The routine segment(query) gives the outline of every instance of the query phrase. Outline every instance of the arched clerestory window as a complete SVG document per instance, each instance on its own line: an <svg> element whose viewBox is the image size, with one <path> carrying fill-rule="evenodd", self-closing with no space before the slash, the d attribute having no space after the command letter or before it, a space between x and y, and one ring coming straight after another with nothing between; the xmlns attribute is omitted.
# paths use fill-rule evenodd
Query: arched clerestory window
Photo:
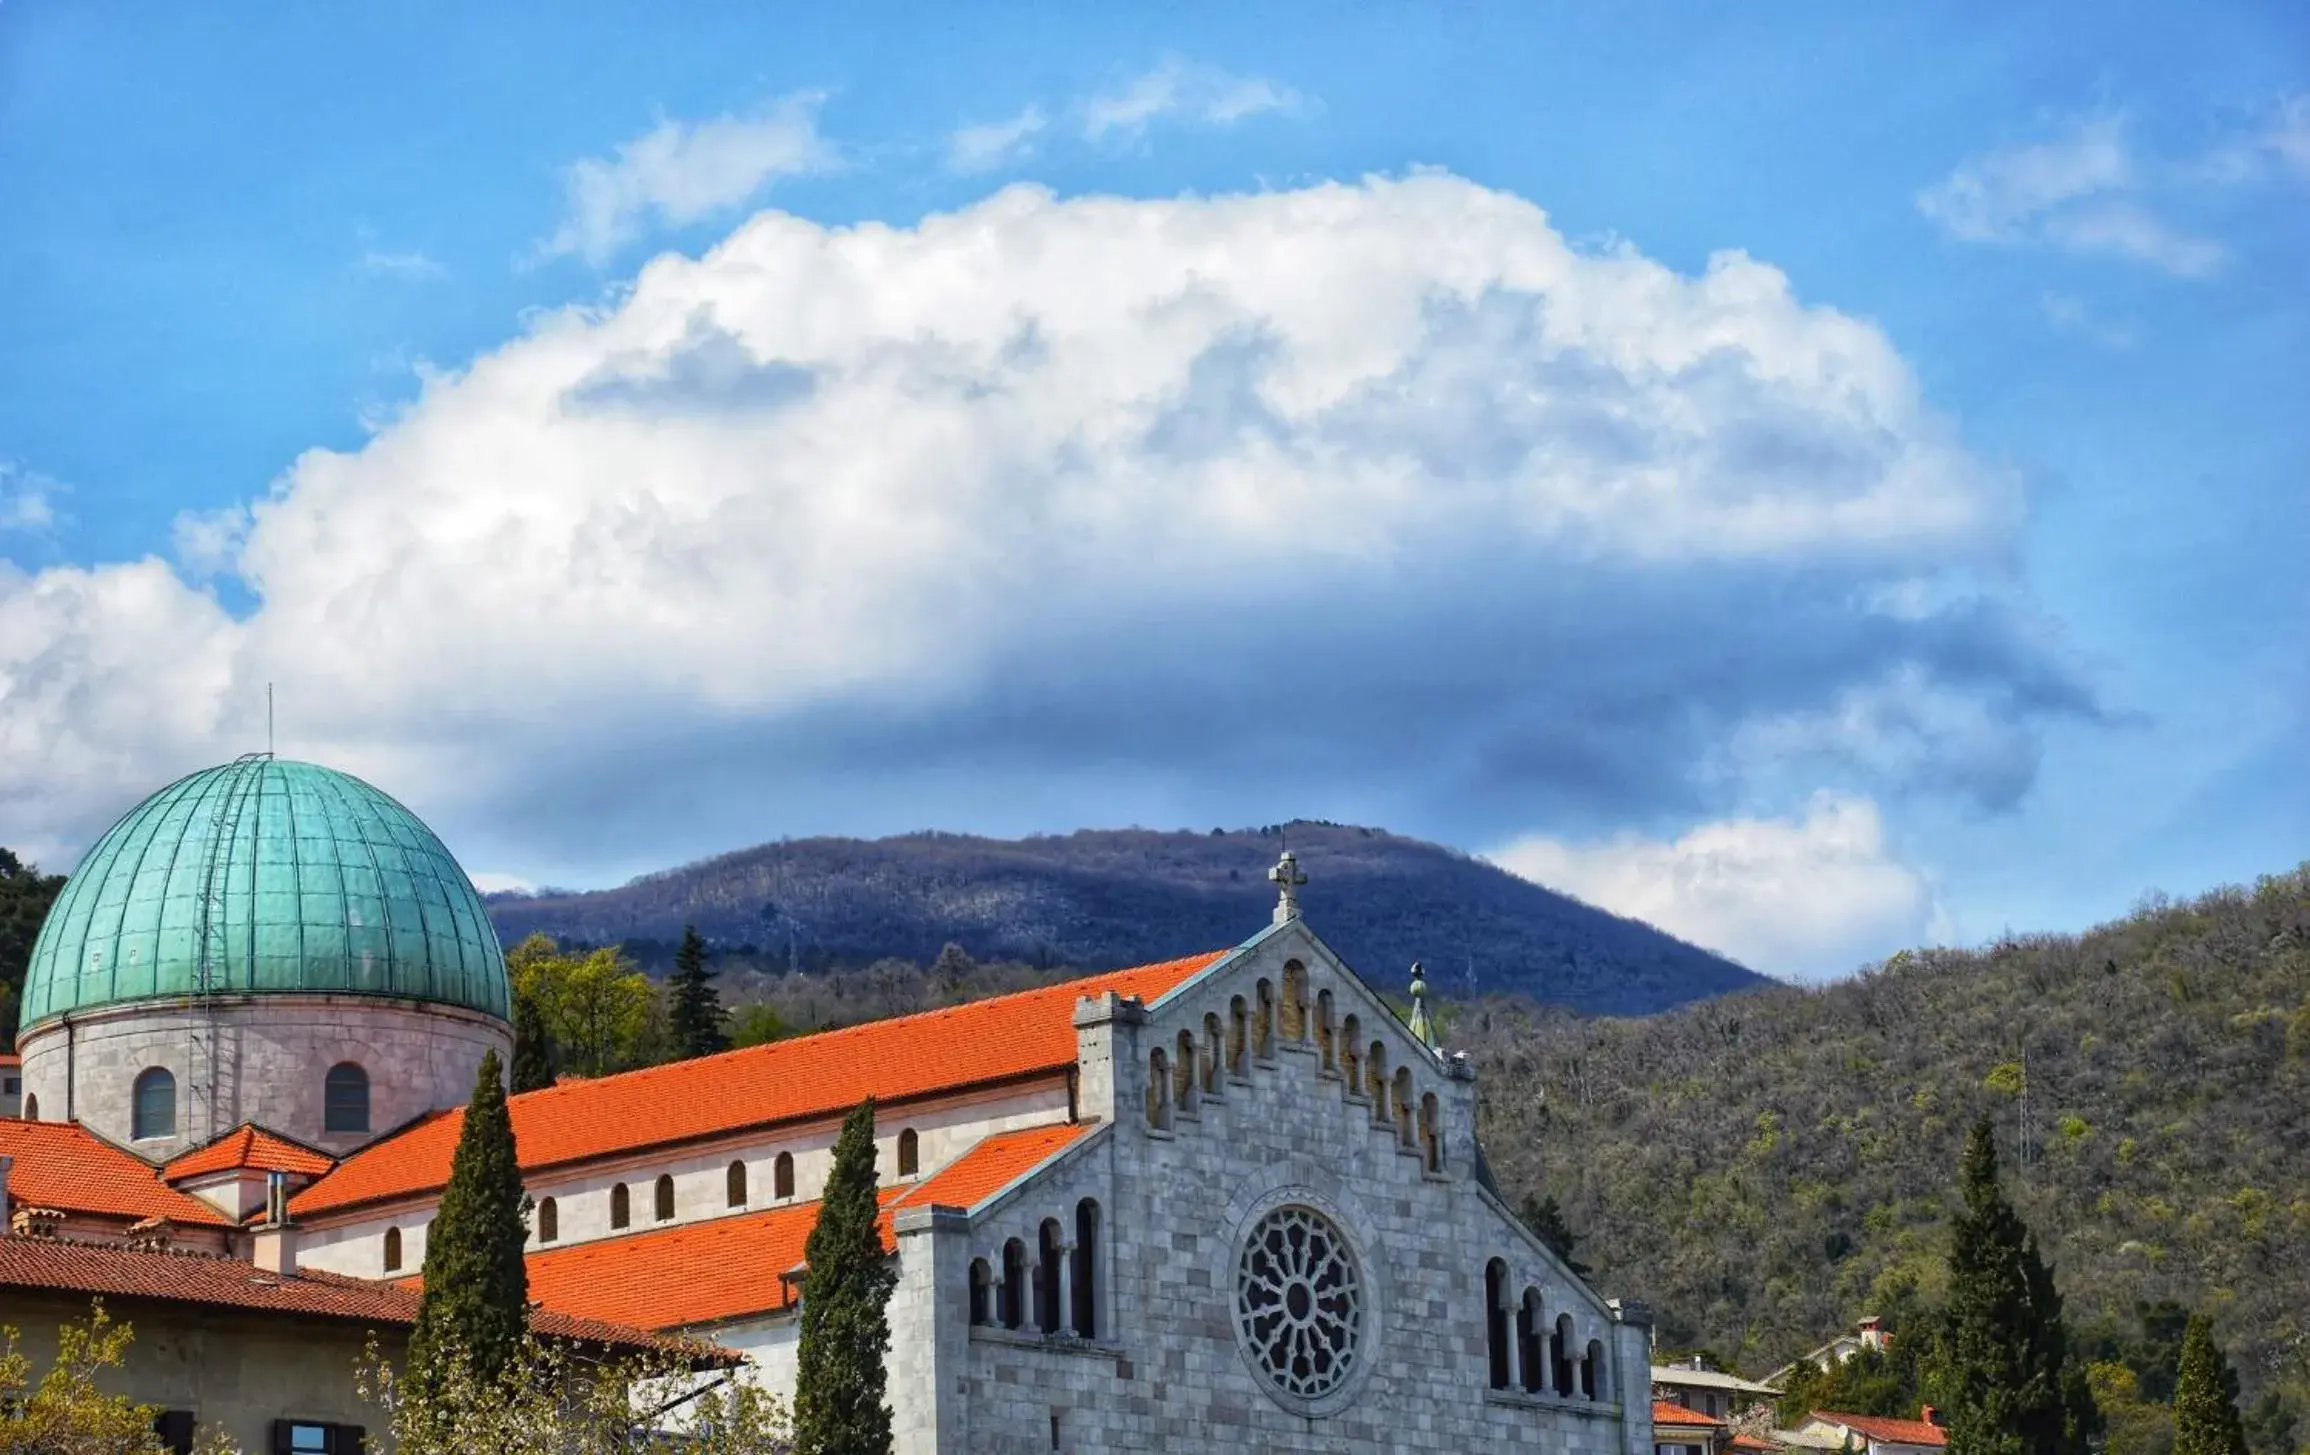
<svg viewBox="0 0 2310 1455"><path fill-rule="evenodd" d="M1253 1010L1253 1054L1257 1059L1266 1060L1273 1058L1276 1026L1276 1002L1273 984L1264 978L1255 983L1256 998Z"/></svg>
<svg viewBox="0 0 2310 1455"><path fill-rule="evenodd" d="M1574 1356L1573 1349L1575 1337L1570 1314L1559 1314L1550 1342L1554 1392L1560 1397L1570 1398L1574 1388L1573 1375Z"/></svg>
<svg viewBox="0 0 2310 1455"><path fill-rule="evenodd" d="M1443 1143L1439 1099L1433 1092L1424 1094L1420 1097L1418 1120L1418 1134L1424 1169L1432 1173L1440 1173L1443 1169Z"/></svg>
<svg viewBox="0 0 2310 1455"><path fill-rule="evenodd" d="M1360 1018L1351 1012L1343 1020L1340 1033L1340 1068L1345 1092L1349 1095L1361 1095L1364 1091L1362 1079L1363 1055L1360 1043L1361 1027Z"/></svg>
<svg viewBox="0 0 2310 1455"><path fill-rule="evenodd" d="M1604 1372L1605 1350L1601 1341L1591 1340L1587 1345L1585 1357L1582 1362L1580 1378L1581 1391L1584 1398L1594 1401L1600 1397L1600 1390L1608 1389L1609 1385Z"/></svg>
<svg viewBox="0 0 2310 1455"><path fill-rule="evenodd" d="M1486 1264L1484 1279L1484 1311L1490 1387L1502 1391L1511 1385L1511 1352L1507 1301L1509 1296L1508 1270L1504 1260L1494 1258Z"/></svg>
<svg viewBox="0 0 2310 1455"><path fill-rule="evenodd" d="M1543 1393L1548 1381L1546 1323L1542 1296L1537 1288L1526 1288L1517 1313L1517 1344L1522 1388L1529 1393Z"/></svg>
<svg viewBox="0 0 2310 1455"><path fill-rule="evenodd" d="M1366 1093L1370 1099L1373 1119L1376 1123L1384 1125L1390 1121L1388 1109L1388 1086L1385 1043L1375 1039L1370 1044L1366 1057Z"/></svg>
<svg viewBox="0 0 2310 1455"><path fill-rule="evenodd" d="M382 1268L385 1273L399 1272L403 1265L403 1238L400 1228L388 1228L383 1235L382 1246Z"/></svg>
<svg viewBox="0 0 2310 1455"><path fill-rule="evenodd" d="M1171 1103L1172 1086L1167 1053L1159 1046L1150 1053L1148 1082L1146 1090L1146 1114L1149 1127L1156 1130L1168 1130L1172 1126Z"/></svg>
<svg viewBox="0 0 2310 1455"><path fill-rule="evenodd" d="M654 1188L654 1219L661 1222L670 1221L675 1217L675 1180L669 1175L661 1175L656 1181Z"/></svg>
<svg viewBox="0 0 2310 1455"><path fill-rule="evenodd" d="M24 1099L24 1119L28 1121L39 1121L39 1105L37 1096L28 1094Z"/></svg>
<svg viewBox="0 0 2310 1455"><path fill-rule="evenodd" d="M974 1258L969 1267L969 1322L975 1326L985 1326L993 1321L993 1280L991 1267L985 1258Z"/></svg>
<svg viewBox="0 0 2310 1455"><path fill-rule="evenodd" d="M1036 1324L1041 1333L1050 1334L1060 1331L1064 1316L1062 1273L1064 1262L1064 1233L1057 1219L1044 1219L1038 1231L1038 1255L1035 1275L1036 1297Z"/></svg>
<svg viewBox="0 0 2310 1455"><path fill-rule="evenodd" d="M620 1183L610 1188L610 1228L622 1229L630 1226L630 1194L627 1185Z"/></svg>
<svg viewBox="0 0 2310 1455"><path fill-rule="evenodd" d="M1337 1034L1334 1019L1335 1012L1333 996L1328 988L1317 993L1314 1023L1320 1070L1330 1072L1337 1070Z"/></svg>
<svg viewBox="0 0 2310 1455"><path fill-rule="evenodd" d="M1175 1109L1192 1112L1196 1094L1196 1053L1192 1031L1182 1029L1178 1034L1176 1042L1176 1058L1173 1068L1173 1086Z"/></svg>
<svg viewBox="0 0 2310 1455"><path fill-rule="evenodd" d="M1070 1287L1073 1332L1086 1339L1096 1338L1096 1253L1099 1231L1099 1207L1095 1200L1086 1198L1078 1201L1075 1219L1075 1243L1073 1248Z"/></svg>
<svg viewBox="0 0 2310 1455"><path fill-rule="evenodd" d="M555 1242L558 1238L558 1207L556 1199L549 1196L539 1201L536 1208L536 1235L540 1244Z"/></svg>
<svg viewBox="0 0 2310 1455"><path fill-rule="evenodd" d="M1413 1080L1410 1067L1403 1067L1396 1070L1392 1103L1399 1146L1408 1149L1415 1145L1415 1113Z"/></svg>
<svg viewBox="0 0 2310 1455"><path fill-rule="evenodd" d="M919 1137L914 1128L901 1129L897 1143L897 1175L907 1177L919 1175Z"/></svg>
<svg viewBox="0 0 2310 1455"><path fill-rule="evenodd" d="M1027 1263L1024 1245L1020 1239L1011 1238L1004 1245L999 1317L1003 1327L1017 1329L1026 1321Z"/></svg>
<svg viewBox="0 0 2310 1455"><path fill-rule="evenodd" d="M131 1137L136 1140L173 1137L176 1133L176 1083L173 1074L164 1067L148 1067L136 1077L132 1087Z"/></svg>
<svg viewBox="0 0 2310 1455"><path fill-rule="evenodd" d="M773 1197L780 1200L792 1198L795 1194L794 1158L790 1152L780 1152L774 1160L773 1169Z"/></svg>
<svg viewBox="0 0 2310 1455"><path fill-rule="evenodd" d="M1231 1075L1242 1077L1248 1074L1247 1050L1248 1046L1249 1012L1243 997L1235 996L1230 1001L1226 1043L1227 1049L1227 1070Z"/></svg>
<svg viewBox="0 0 2310 1455"><path fill-rule="evenodd" d="M367 1133L370 1129L370 1080L364 1068L354 1062L342 1062L329 1068L324 1081L324 1130L329 1133Z"/></svg>
<svg viewBox="0 0 2310 1455"><path fill-rule="evenodd" d="M748 1176L745 1164L741 1159L729 1164L726 1170L726 1205L731 1208L744 1208L748 1200Z"/></svg>
<svg viewBox="0 0 2310 1455"><path fill-rule="evenodd" d="M1215 1012L1206 1014L1204 1025L1204 1043L1201 1050L1201 1090L1206 1097L1218 1095L1224 1032L1220 1018Z"/></svg>

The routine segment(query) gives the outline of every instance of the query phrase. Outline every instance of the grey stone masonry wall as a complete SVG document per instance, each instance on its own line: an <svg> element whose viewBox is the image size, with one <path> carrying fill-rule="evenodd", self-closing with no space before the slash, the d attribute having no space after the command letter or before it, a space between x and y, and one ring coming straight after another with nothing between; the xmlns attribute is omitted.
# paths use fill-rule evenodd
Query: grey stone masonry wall
<svg viewBox="0 0 2310 1455"><path fill-rule="evenodd" d="M1000 1282L1005 1244L1017 1239L1030 1270L1025 1318L968 1327L966 1367L954 1373L964 1406L910 1422L901 1451L1263 1450L1297 1452L1535 1450L1557 1455L1644 1455L1652 1447L1642 1311L1608 1306L1521 1228L1473 1175L1474 1079L1466 1065L1425 1047L1296 919L1274 928L1149 1008L1110 999L1078 1007L1084 1113L1112 1120L1057 1161L971 1216L967 1251ZM1297 1393L1280 1387L1239 1329L1238 1283L1247 1239L1282 1209L1281 1226L1336 1229L1361 1288L1360 1326L1344 1376L1316 1374ZM1557 1394L1554 1361L1535 1364L1545 1389L1527 1393L1509 1314L1509 1389L1495 1389L1487 1325L1487 1266L1497 1264L1491 1281L1519 1311L1530 1299L1535 1327L1569 1334L1571 1393ZM970 1317L969 1274L902 1289L910 1327L926 1312L938 1329ZM1062 1232L1060 1331L1038 1327L1032 1268L1048 1225ZM1087 1198L1096 1205L1091 1333L1075 1332L1076 1216ZM1375 1093L1369 1071L1375 1041L1386 1070ZM1409 1091L1410 1133L1396 1113L1399 1090ZM1283 1301L1297 1320L1311 1307L1297 1294ZM1358 1043L1350 1061L1344 1031L1352 1015ZM1150 1086L1159 1049L1165 1090ZM1182 1031L1191 1073L1181 1082Z"/></svg>

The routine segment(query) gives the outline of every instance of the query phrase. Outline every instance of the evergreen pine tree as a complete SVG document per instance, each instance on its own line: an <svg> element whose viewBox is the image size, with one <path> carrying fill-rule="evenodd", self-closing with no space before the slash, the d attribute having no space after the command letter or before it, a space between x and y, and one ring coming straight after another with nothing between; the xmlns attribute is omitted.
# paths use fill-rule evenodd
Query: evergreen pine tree
<svg viewBox="0 0 2310 1455"><path fill-rule="evenodd" d="M2213 1337L2210 1320L2201 1314L2190 1317L2182 1346L2180 1369L2173 1401L2175 1428L2173 1455L2250 1455L2237 1404L2237 1384L2235 1374Z"/></svg>
<svg viewBox="0 0 2310 1455"><path fill-rule="evenodd" d="M502 1375L519 1350L527 1329L527 1279L523 1255L529 1200L523 1189L498 1055L493 1049L484 1056L452 1160L450 1175L429 1230L423 1268L423 1294L408 1349L409 1378L421 1388L434 1387L447 1360L464 1359L477 1377L491 1381Z"/></svg>
<svg viewBox="0 0 2310 1455"><path fill-rule="evenodd" d="M1573 1256L1579 1237L1568 1227L1557 1199L1552 1195L1539 1199L1528 1193L1521 1202L1520 1215L1527 1228L1546 1245L1575 1276L1586 1278L1592 1270Z"/></svg>
<svg viewBox="0 0 2310 1455"><path fill-rule="evenodd" d="M887 1455L892 1447L892 1415L886 1401L887 1304L896 1281L877 1228L878 1204L873 1100L869 1098L849 1115L839 1135L818 1218L806 1244L794 1419L796 1455Z"/></svg>
<svg viewBox="0 0 2310 1455"><path fill-rule="evenodd" d="M2099 1420L2079 1370L2069 1368L2062 1304L2033 1235L2006 1200L1999 1185L1992 1128L1986 1118L1974 1126L1962 1157L1960 1179L1965 1206L1953 1221L1949 1295L1940 1330L1934 1381L1947 1421L1949 1455L2081 1455Z"/></svg>
<svg viewBox="0 0 2310 1455"><path fill-rule="evenodd" d="M514 1043L511 1092L519 1093L543 1089L554 1085L557 1054L549 1023L535 997L517 992L514 997Z"/></svg>
<svg viewBox="0 0 2310 1455"><path fill-rule="evenodd" d="M676 958L676 972L672 978L669 1017L674 1053L678 1059L709 1055L730 1048L724 1023L726 1015L712 982L716 973L709 968L705 943L693 926L686 926Z"/></svg>

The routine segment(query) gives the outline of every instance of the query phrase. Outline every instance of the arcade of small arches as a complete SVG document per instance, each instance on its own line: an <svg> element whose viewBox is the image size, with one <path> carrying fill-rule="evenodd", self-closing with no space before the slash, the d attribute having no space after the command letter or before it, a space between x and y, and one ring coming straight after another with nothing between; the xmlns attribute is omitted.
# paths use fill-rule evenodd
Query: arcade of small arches
<svg viewBox="0 0 2310 1455"><path fill-rule="evenodd" d="M1336 1019L1332 992L1322 989L1309 1004L1307 970L1294 959L1284 965L1280 1000L1273 980L1259 979L1250 1002L1240 995L1231 998L1224 1019L1218 1011L1206 1014L1200 1039L1192 1029L1181 1029L1172 1045L1155 1047L1149 1054L1145 1120L1152 1131L1171 1132L1180 1116L1193 1117L1198 1099L1222 1099L1222 1072L1239 1080L1248 1077L1252 1061L1272 1061L1277 1041L1315 1050L1320 1072L1340 1077L1348 1101L1368 1103L1374 1125L1392 1130L1401 1149L1418 1152L1428 1173L1444 1172L1445 1150L1439 1099L1432 1091L1419 1091L1409 1065L1389 1070L1387 1042L1375 1036L1366 1044L1361 1019L1353 1013Z"/></svg>
<svg viewBox="0 0 2310 1455"><path fill-rule="evenodd" d="M1571 1314L1558 1312L1551 1326L1539 1288L1527 1286L1516 1296L1507 1261L1494 1257L1485 1268L1486 1334L1490 1387L1496 1391L1592 1401L1610 1397L1611 1384L1603 1342L1592 1339L1579 1349Z"/></svg>
<svg viewBox="0 0 2310 1455"><path fill-rule="evenodd" d="M1024 1239L1014 1236L1002 1244L999 1273L987 1257L974 1258L969 1267L969 1323L974 1327L1036 1332L1046 1336L1070 1334L1085 1341L1099 1337L1097 1302L1097 1250L1101 1227L1100 1207L1094 1198L1079 1199L1072 1214L1072 1237L1058 1216L1045 1217L1038 1225L1032 1257Z"/></svg>
<svg viewBox="0 0 2310 1455"><path fill-rule="evenodd" d="M548 1194L534 1204L532 1234L539 1246L561 1240L561 1197ZM675 1222L679 1214L676 1179L670 1174L660 1174L649 1185L652 1222L660 1224ZM732 1160L724 1170L724 1212L745 1211L750 1203L750 1175L744 1159ZM789 1203L796 1198L795 1158L791 1151L780 1151L771 1162L771 1203ZM608 1227L613 1231L629 1229L633 1223L633 1185L621 1181L608 1187ZM912 1178L920 1175L920 1137L913 1127L902 1128L897 1139L897 1176ZM381 1262L385 1273L402 1272L404 1237L400 1227L387 1227L381 1238Z"/></svg>

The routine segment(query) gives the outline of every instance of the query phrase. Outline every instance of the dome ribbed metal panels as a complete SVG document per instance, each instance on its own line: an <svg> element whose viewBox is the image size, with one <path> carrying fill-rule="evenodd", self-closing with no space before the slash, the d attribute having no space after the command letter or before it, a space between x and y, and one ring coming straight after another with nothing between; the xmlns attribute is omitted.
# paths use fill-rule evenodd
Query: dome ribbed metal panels
<svg viewBox="0 0 2310 1455"><path fill-rule="evenodd" d="M216 994L323 992L431 1001L507 1018L511 996L500 945L476 890L441 841L401 804L356 778L320 766L255 755L182 778L138 805L97 842L63 888L33 948L19 1023L26 1029L69 1012L105 1005Z"/></svg>

